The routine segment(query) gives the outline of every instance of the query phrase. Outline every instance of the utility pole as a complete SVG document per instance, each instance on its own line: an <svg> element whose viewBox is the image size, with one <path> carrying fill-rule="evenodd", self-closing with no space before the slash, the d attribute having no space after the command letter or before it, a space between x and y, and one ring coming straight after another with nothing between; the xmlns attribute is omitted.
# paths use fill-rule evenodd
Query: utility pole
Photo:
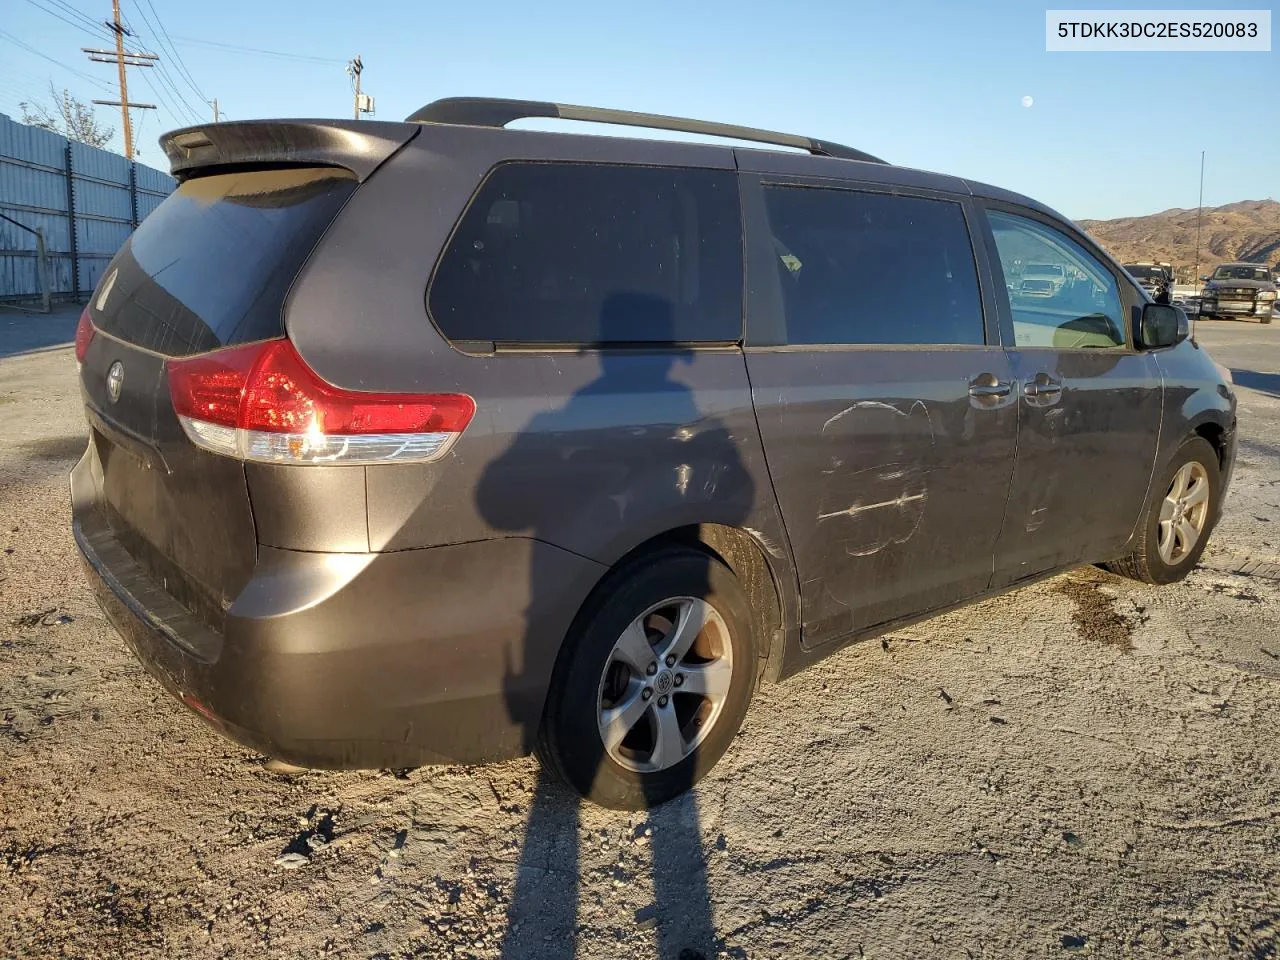
<svg viewBox="0 0 1280 960"><path fill-rule="evenodd" d="M359 121L361 112L360 108L362 61L359 54L355 58L349 62L347 70L349 75L353 78L354 84L354 119Z"/></svg>
<svg viewBox="0 0 1280 960"><path fill-rule="evenodd" d="M361 57L358 55L348 63L346 69L347 75L352 79L354 95L353 116L355 120L359 120L362 114L371 114L375 113L374 98L361 92L361 77L363 66Z"/></svg>
<svg viewBox="0 0 1280 960"><path fill-rule="evenodd" d="M121 107L124 145L126 159L133 160L133 144L130 108L143 109L156 109L155 104L133 103L128 101L126 67L152 67L159 58L156 54L127 52L124 48L124 37L127 31L121 22L119 0L113 0L113 20L105 23L115 34L115 51L92 48L82 48L92 62L115 63L118 68L119 101L93 100L95 104Z"/></svg>
<svg viewBox="0 0 1280 960"><path fill-rule="evenodd" d="M207 102L212 106L213 116L213 122L216 123L220 122L220 116L218 102L218 98L214 98Z"/></svg>
<svg viewBox="0 0 1280 960"><path fill-rule="evenodd" d="M1200 181L1200 186L1197 219L1197 225L1194 281L1198 287L1201 282L1199 272L1200 260L1200 250L1201 228L1203 205L1203 192L1205 157L1205 151L1202 150L1201 160Z"/></svg>

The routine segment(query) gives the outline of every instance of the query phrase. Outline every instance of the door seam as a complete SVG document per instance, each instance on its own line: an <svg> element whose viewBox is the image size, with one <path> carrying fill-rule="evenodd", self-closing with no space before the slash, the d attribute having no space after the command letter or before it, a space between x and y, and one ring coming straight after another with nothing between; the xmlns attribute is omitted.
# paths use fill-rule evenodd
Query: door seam
<svg viewBox="0 0 1280 960"><path fill-rule="evenodd" d="M1000 527L994 544L987 590L992 589L998 567L999 548L1003 540L1003 536L1009 517L1009 511L1012 498L1013 485L1020 448L1023 408L1022 396L1018 388L1019 384L1018 371L1007 347L1002 345L1001 350L1005 358L1011 377L1016 411L1014 444L1011 467L1006 488L1006 497Z"/></svg>

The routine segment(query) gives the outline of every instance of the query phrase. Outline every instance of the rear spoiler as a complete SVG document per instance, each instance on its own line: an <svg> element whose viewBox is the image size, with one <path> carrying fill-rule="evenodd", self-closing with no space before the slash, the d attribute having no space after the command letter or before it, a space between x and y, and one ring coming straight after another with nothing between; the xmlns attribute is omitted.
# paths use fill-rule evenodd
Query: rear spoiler
<svg viewBox="0 0 1280 960"><path fill-rule="evenodd" d="M302 120L237 121L187 127L164 134L159 141L170 162L171 174L180 181L205 173L243 166L330 166L344 168L363 181L389 157L416 135L421 128L418 124L369 121Z"/></svg>

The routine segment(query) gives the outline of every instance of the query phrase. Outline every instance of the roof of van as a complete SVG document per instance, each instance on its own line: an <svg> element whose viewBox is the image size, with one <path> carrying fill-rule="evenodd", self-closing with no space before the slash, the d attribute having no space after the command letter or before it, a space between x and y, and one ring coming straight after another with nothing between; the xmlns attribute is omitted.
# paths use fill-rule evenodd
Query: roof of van
<svg viewBox="0 0 1280 960"><path fill-rule="evenodd" d="M523 119L563 119L731 138L806 151L800 154L765 148L717 147L732 150L742 159L756 154L762 161L739 163L741 169L759 172L794 172L803 175L805 165L815 174L964 193L981 198L1018 204L1064 219L1059 213L1026 196L996 186L937 173L893 165L859 149L812 137L695 119L559 103L495 98L455 97L432 101L405 118L409 123L472 126L505 129L508 123ZM572 133L544 133L548 136L585 136ZM509 131L513 133L531 133L535 131Z"/></svg>

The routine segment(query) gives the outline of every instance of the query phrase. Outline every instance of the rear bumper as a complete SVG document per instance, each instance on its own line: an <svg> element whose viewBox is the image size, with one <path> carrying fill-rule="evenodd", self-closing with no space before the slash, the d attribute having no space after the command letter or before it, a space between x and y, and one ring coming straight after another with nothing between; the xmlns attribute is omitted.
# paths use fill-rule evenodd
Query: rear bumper
<svg viewBox="0 0 1280 960"><path fill-rule="evenodd" d="M221 634L198 621L132 561L95 505L86 460L72 473L73 529L89 580L106 615L148 671L171 692L227 736L264 754L306 767L368 768L496 761L527 753L534 743L554 662L575 613L604 570L599 564L532 539L512 538L382 554L323 554L260 547L252 578L227 611Z"/></svg>

